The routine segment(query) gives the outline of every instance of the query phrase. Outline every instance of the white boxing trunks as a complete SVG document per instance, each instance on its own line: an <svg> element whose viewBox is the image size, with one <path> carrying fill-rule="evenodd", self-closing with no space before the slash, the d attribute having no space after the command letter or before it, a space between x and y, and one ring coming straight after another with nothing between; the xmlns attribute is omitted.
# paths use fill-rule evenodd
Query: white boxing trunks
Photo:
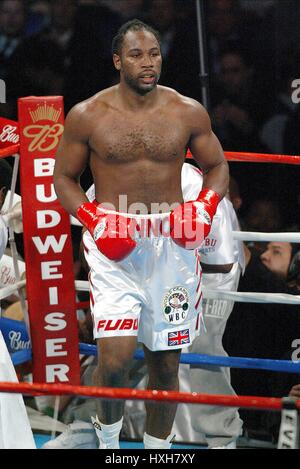
<svg viewBox="0 0 300 469"><path fill-rule="evenodd" d="M124 214L129 217L134 218L140 228L137 232L137 245L134 251L126 258L119 262L111 261L98 250L89 231L84 232L83 239L86 259L90 268L89 276L91 299L91 311L94 323L94 337L137 336L139 342L143 343L152 351L180 349L190 346L197 333L202 302L200 257L197 251L186 250L175 244L169 236L169 213L163 214L137 215Z"/></svg>

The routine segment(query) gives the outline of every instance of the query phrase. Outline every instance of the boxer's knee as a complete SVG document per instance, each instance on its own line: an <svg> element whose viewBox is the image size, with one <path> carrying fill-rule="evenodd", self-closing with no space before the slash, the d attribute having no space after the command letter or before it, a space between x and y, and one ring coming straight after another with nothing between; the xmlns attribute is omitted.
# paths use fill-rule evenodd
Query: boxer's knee
<svg viewBox="0 0 300 469"><path fill-rule="evenodd" d="M100 343L98 347L98 363L94 373L94 382L101 382L106 385L122 385L123 381L127 379L130 368L132 364L133 356L135 349L135 342L126 340L125 341L113 340Z"/></svg>
<svg viewBox="0 0 300 469"><path fill-rule="evenodd" d="M165 390L176 390L178 387L178 361L173 359L170 357L166 357L166 359L162 359L161 363L156 363L155 366L152 366L149 372L151 386L155 387L156 389Z"/></svg>
<svg viewBox="0 0 300 469"><path fill-rule="evenodd" d="M98 365L95 369L94 374L94 382L100 382L104 385L110 386L117 385L121 386L123 382L127 379L130 367L131 362L128 358L112 357L111 356L103 359L104 360L99 361Z"/></svg>

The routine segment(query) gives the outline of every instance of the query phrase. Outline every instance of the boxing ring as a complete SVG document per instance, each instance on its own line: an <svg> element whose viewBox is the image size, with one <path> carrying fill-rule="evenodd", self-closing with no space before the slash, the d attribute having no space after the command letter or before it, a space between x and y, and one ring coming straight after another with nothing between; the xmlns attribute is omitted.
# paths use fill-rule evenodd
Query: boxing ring
<svg viewBox="0 0 300 469"><path fill-rule="evenodd" d="M237 396L190 393L166 391L134 389L100 388L75 384L42 382L24 383L0 382L0 392L19 393L32 396L51 395L59 396L64 395L83 396L91 398L160 401L183 403L194 405L200 404L241 408L272 410L281 412L282 416L278 448L299 448L299 417L300 401L293 398L283 398L248 396ZM181 356L180 364L219 366L252 369L270 370L278 372L295 373L300 373L300 361L278 360L235 357L223 357L186 353ZM26 284L26 280L21 280L18 268L16 245L12 226L9 226L9 237L11 252L14 263L16 283L0 289L0 301L17 291L19 294L24 315L25 323L7 319L5 327L17 328L21 333L24 341L30 341L30 336L32 332L22 289ZM295 305L300 305L300 295L218 291L203 289L204 298L242 302L261 303L281 303ZM224 152L228 161L241 162L300 165L300 156L278 155L252 153ZM245 241L283 241L293 243L300 243L300 233L270 233L240 232L234 231L233 235L234 239ZM9 207L12 208L19 163L19 143L0 151L1 158L13 155L15 159ZM19 365L35 358L32 349L28 348L10 353L14 365ZM83 344L78 344L78 354L95 356L97 352L95 345ZM75 291L89 291L89 282L75 280ZM143 360L143 352L139 350L135 354L135 360ZM77 308L89 308L89 302L77 303ZM4 318L0 318L0 331L4 323ZM192 158L189 153L186 158Z"/></svg>

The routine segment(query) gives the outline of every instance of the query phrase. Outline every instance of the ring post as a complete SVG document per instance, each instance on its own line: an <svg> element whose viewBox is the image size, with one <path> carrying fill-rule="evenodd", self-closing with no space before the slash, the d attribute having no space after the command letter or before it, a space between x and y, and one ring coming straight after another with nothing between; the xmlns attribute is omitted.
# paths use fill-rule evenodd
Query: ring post
<svg viewBox="0 0 300 469"><path fill-rule="evenodd" d="M20 151L20 166L26 273L26 285L33 356L33 380L36 382L80 384L80 368L78 348L78 330L76 312L76 297L74 279L71 234L69 215L58 201L54 188L53 175L56 151L64 126L63 98L59 96L48 96L44 97L29 97L19 99Z"/></svg>

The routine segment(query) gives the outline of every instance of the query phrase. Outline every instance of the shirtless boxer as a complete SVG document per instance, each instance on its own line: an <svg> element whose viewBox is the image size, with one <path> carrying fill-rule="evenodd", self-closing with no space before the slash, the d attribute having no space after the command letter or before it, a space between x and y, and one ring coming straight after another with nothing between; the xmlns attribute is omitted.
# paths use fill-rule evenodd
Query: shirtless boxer
<svg viewBox="0 0 300 469"><path fill-rule="evenodd" d="M201 310L200 265L194 249L200 246L209 229L218 204L228 189L228 167L219 142L211 129L210 120L204 108L194 100L181 95L174 90L158 85L162 61L158 33L137 19L122 26L113 41L113 62L120 75L120 83L75 106L66 118L65 129L57 154L54 175L56 193L64 207L88 228L83 237L90 269L91 298L94 321L94 335L97 340L99 360L94 379L94 385L123 387L127 385L129 367L138 339L143 343L149 376L148 388L153 389L178 390L178 366L181 349L190 345L196 334L196 326ZM144 440L145 448L171 448L171 431L176 409L176 404L147 403L147 419ZM100 402L95 426L102 448L117 448L122 422L124 402ZM191 149L195 159L204 171L203 187L196 200L182 205L181 172L187 147ZM95 203L89 202L79 183L80 175L89 163L94 178L96 197ZM143 236L140 232L146 221L164 223L167 218L170 226L167 235L163 230ZM128 204L124 210L124 196Z"/></svg>

